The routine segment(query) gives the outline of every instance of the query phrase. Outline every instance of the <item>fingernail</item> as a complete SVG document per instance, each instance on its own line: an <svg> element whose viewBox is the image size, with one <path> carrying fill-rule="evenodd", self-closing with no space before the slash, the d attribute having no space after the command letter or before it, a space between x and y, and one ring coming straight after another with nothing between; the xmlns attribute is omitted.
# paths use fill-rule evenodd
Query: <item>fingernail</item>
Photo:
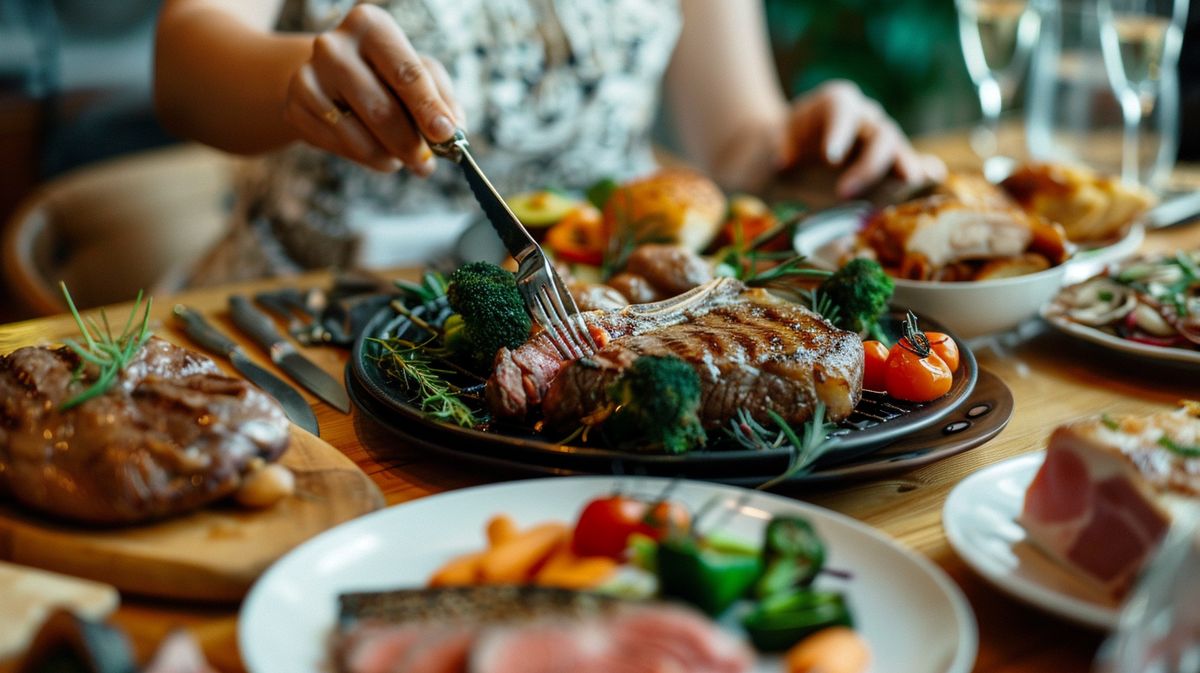
<svg viewBox="0 0 1200 673"><path fill-rule="evenodd" d="M398 159L394 158L390 158L386 160L381 168L385 172L397 172L403 168L403 163Z"/></svg>
<svg viewBox="0 0 1200 673"><path fill-rule="evenodd" d="M845 157L848 148L845 142L840 142L836 145L830 145L827 149L827 158L830 164L840 164Z"/></svg>
<svg viewBox="0 0 1200 673"><path fill-rule="evenodd" d="M441 142L449 139L454 133L455 127L452 121L446 115L439 115L433 119L430 125L431 140L437 142Z"/></svg>

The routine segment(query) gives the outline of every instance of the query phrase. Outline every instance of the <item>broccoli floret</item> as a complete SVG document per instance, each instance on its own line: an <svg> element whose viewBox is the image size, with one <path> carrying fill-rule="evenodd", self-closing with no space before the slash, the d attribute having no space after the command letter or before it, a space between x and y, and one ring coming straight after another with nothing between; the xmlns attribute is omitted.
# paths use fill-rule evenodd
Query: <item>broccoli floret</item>
<svg viewBox="0 0 1200 673"><path fill-rule="evenodd" d="M851 261L821 283L819 291L836 309L835 324L840 328L856 332L874 329L879 318L886 309L894 289L894 282L877 262L869 259L858 258Z"/></svg>
<svg viewBox="0 0 1200 673"><path fill-rule="evenodd" d="M450 306L461 318L450 317L446 323L446 346L469 358L476 366L487 367L491 365L497 352L503 347L516 348L528 339L532 326L530 317L526 311L513 274L487 262L471 262L457 269L449 278L447 294Z"/></svg>
<svg viewBox="0 0 1200 673"><path fill-rule="evenodd" d="M619 443L634 443L647 448L659 448L666 453L679 454L703 445L707 438L699 417L701 386L699 376L686 362L675 356L647 356L640 356L608 389L609 401L616 409L604 425L605 432Z"/></svg>

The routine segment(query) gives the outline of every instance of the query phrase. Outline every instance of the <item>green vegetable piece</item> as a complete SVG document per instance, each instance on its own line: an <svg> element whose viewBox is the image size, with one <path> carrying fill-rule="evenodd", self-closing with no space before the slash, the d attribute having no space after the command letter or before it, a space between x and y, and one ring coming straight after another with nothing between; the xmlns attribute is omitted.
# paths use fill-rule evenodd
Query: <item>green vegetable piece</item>
<svg viewBox="0 0 1200 673"><path fill-rule="evenodd" d="M757 554L735 553L711 549L691 538L670 538L659 544L656 563L662 595L685 601L714 617L722 613L744 595L761 573L761 557Z"/></svg>
<svg viewBox="0 0 1200 673"><path fill-rule="evenodd" d="M640 356L608 390L608 401L615 411L604 425L605 433L618 444L632 444L648 450L660 450L666 453L679 454L704 445L707 437L699 417L701 388L698 374L683 360L674 356Z"/></svg>
<svg viewBox="0 0 1200 673"><path fill-rule="evenodd" d="M460 344L461 352L478 367L487 368L491 366L497 352L503 347L513 349L528 340L532 324L521 297L513 274L487 262L472 262L461 267L449 277L447 295L451 308L462 317L466 345Z"/></svg>
<svg viewBox="0 0 1200 673"><path fill-rule="evenodd" d="M585 195L588 200L597 208L603 210L608 201L619 186L617 182L611 178L605 178L598 181L588 188Z"/></svg>
<svg viewBox="0 0 1200 673"><path fill-rule="evenodd" d="M856 332L872 329L887 307L894 289L894 283L878 263L868 259L859 258L851 261L821 283L819 290L837 310L835 323L839 328Z"/></svg>
<svg viewBox="0 0 1200 673"><path fill-rule="evenodd" d="M766 569L755 585L755 595L760 598L766 598L794 588L809 585L822 568L825 561L825 546L809 522L803 519L794 517L775 517L766 529L764 551Z"/></svg>
<svg viewBox="0 0 1200 673"><path fill-rule="evenodd" d="M557 223L580 204L579 200L556 192L543 190L520 193L506 199L506 203L522 224L529 228L545 228Z"/></svg>
<svg viewBox="0 0 1200 673"><path fill-rule="evenodd" d="M843 594L839 592L818 591L800 589L763 600L742 620L742 624L755 647L761 651L773 652L786 650L807 636L821 629L839 625L853 628L853 618Z"/></svg>

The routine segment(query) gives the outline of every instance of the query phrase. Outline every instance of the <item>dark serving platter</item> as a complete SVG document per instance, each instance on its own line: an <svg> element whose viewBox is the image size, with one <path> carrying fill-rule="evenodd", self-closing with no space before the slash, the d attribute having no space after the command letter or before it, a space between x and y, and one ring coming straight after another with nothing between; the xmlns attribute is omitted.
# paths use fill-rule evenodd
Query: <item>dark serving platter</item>
<svg viewBox="0 0 1200 673"><path fill-rule="evenodd" d="M710 440L719 446L677 455L626 452L592 444L565 444L525 426L501 425L486 429L465 428L428 418L413 402L413 398L382 371L375 361L379 346L373 340L397 336L419 339L423 330L388 306L371 319L356 342L347 369L347 385L354 388L353 400L372 417L416 440L482 458L585 473L685 474L692 477L729 479L737 475L754 476L781 472L791 454L786 449L748 450L724 439L720 430L710 431ZM934 426L967 400L975 388L979 373L975 358L965 344L959 341L962 357L949 394L930 403L916 404L894 400L881 393L866 391L854 415L842 422L834 433L842 439L837 447L822 457L817 466L823 468L854 461L899 440ZM434 321L445 315L445 305L414 306L413 312ZM883 322L884 329L898 334L903 312L894 311ZM948 332L932 320L921 319L922 326L933 331Z"/></svg>
<svg viewBox="0 0 1200 673"><path fill-rule="evenodd" d="M571 460L555 460L558 456L523 456L500 451L481 451L456 436L432 436L421 428L413 429L364 390L347 367L346 376L347 390L357 411L406 447L436 454L450 460L460 460L521 476L541 475L562 476L603 474L697 478L747 487L757 486L772 479L786 468L786 458L755 464L755 471L731 471L718 464L683 465L635 463L617 460L589 465ZM819 466L812 471L791 476L785 483L789 485L818 485L881 477L914 469L978 447L999 434L1011 419L1014 406L1011 392L999 377L981 369L977 386L967 399L937 424L857 458L831 466Z"/></svg>

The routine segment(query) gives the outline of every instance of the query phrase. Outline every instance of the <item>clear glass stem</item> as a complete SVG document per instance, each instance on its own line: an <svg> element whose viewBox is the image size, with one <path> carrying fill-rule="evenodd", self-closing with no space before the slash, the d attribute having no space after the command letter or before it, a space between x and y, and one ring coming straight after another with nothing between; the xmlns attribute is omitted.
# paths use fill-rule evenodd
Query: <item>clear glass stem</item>
<svg viewBox="0 0 1200 673"><path fill-rule="evenodd" d="M976 152L982 159L986 160L998 154L999 150L999 125L1003 104L1003 97L999 82L993 77L988 77L979 82L977 89L981 107L982 119L977 129L972 143Z"/></svg>
<svg viewBox="0 0 1200 673"><path fill-rule="evenodd" d="M1142 104L1139 97L1134 91L1127 89L1120 94L1120 101L1124 126L1122 156L1122 180L1129 184L1137 184L1139 180L1139 157L1138 138L1143 112Z"/></svg>

